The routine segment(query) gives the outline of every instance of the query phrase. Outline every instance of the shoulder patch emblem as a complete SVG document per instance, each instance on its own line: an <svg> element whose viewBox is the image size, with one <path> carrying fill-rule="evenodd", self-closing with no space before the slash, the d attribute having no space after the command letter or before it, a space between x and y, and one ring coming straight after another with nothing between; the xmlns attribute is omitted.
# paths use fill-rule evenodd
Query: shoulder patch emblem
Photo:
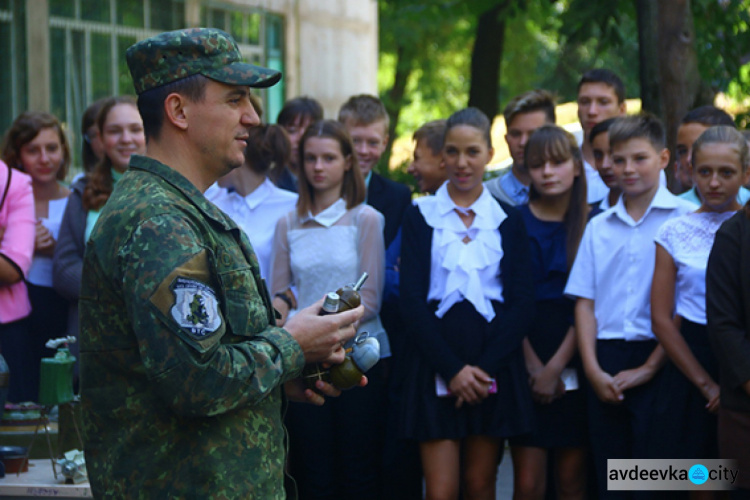
<svg viewBox="0 0 750 500"><path fill-rule="evenodd" d="M175 302L171 309L171 315L178 325L195 337L202 338L217 331L221 324L221 318L218 312L218 303L214 291L207 285L198 281L181 277L179 277L173 282L172 289L175 296Z"/></svg>

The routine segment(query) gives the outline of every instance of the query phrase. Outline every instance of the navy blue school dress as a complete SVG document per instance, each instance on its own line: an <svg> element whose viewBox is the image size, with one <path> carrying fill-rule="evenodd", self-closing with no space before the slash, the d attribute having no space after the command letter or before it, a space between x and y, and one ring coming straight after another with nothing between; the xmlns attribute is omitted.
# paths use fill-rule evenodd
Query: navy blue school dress
<svg viewBox="0 0 750 500"><path fill-rule="evenodd" d="M457 301L440 319L435 315L440 301L427 299L430 287L433 230L416 205L408 209L403 223L400 291L404 331L411 359L405 360L404 403L400 416L400 432L402 437L422 441L437 439L461 439L475 434L503 438L531 432L533 424L532 402L520 344L531 326L534 311L533 288L527 236L521 217L512 207L499 203L507 216L499 225L502 254L497 270L497 279L502 281L502 301L491 301L494 317L488 322L469 300ZM498 391L476 405L465 404L459 409L455 408L455 397L439 397L436 392L436 375L440 375L447 383L467 364L478 366L496 379Z"/></svg>
<svg viewBox="0 0 750 500"><path fill-rule="evenodd" d="M530 344L542 362L546 364L556 352L574 321L574 309L575 301L563 295L568 273L566 242L566 228L562 222L542 221L535 217L527 205L516 207L522 216L528 233L532 263L536 305L536 311L528 337ZM576 353L566 367L576 371L579 388L568 392L548 405L534 402L534 412L537 426L533 433L510 440L512 445L546 448L581 447L587 444L587 427L585 389L582 385L586 381L579 355Z"/></svg>

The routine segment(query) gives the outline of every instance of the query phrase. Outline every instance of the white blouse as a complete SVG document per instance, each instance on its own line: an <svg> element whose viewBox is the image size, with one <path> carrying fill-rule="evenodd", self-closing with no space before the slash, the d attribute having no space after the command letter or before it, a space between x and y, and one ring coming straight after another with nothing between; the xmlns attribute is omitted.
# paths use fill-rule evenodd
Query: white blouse
<svg viewBox="0 0 750 500"><path fill-rule="evenodd" d="M365 310L358 332L366 331L379 341L381 357L391 356L387 337L379 317L385 277L385 252L383 236L384 216L368 205L363 204L347 210L345 201L341 199L318 214L299 217L296 210L287 214L278 221L273 244L272 287L273 295L294 286L299 308L307 307L320 299L327 293L357 281L364 271L370 275L360 291L361 300ZM289 311L291 316L297 311Z"/></svg>
<svg viewBox="0 0 750 500"><path fill-rule="evenodd" d="M675 314L698 324L706 324L705 296L706 290L706 269L709 256L717 231L721 224L737 212L730 211L721 213L708 212L702 213L692 213L669 220L662 225L655 238L656 243L663 247L671 256L677 268L675 298Z"/></svg>
<svg viewBox="0 0 750 500"><path fill-rule="evenodd" d="M53 261L52 257L44 256L35 254L32 261L31 267L28 273L27 281L37 286L52 287L52 273ZM57 241L62 220L68 201L68 196L58 199L48 201L48 217L40 219L41 223L50 233L53 238Z"/></svg>
<svg viewBox="0 0 750 500"><path fill-rule="evenodd" d="M273 236L278 220L287 213L295 208L298 196L294 193L277 188L268 178L267 179L251 193L244 197L237 193L214 185L206 191L205 196L229 216L247 236L258 258L262 277L268 281L271 273L271 267Z"/></svg>
<svg viewBox="0 0 750 500"><path fill-rule="evenodd" d="M449 196L446 181L433 196L420 198L415 202L428 225L433 228L430 283L427 300L439 300L436 316L440 318L455 304L466 298L476 309L489 323L495 315L491 300L503 302L503 289L500 274L500 263L503 256L501 237L498 228L507 216L488 190L484 189L478 199L469 208L457 206ZM456 211L464 212L473 211L475 216L471 226L467 228ZM466 236L470 241L464 244Z"/></svg>

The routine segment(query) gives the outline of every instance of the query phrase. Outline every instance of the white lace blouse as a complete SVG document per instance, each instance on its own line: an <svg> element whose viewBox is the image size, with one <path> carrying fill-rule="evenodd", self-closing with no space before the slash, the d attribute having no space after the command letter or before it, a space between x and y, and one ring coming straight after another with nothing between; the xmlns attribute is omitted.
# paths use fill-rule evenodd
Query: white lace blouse
<svg viewBox="0 0 750 500"><path fill-rule="evenodd" d="M319 300L327 293L357 281L364 271L370 275L359 293L366 311L357 331L366 331L380 342L381 357L391 356L387 337L379 318L385 275L385 252L383 236L384 218L378 211L368 205L362 204L347 211L344 199L340 199L332 205L315 216L309 214L301 219L295 210L287 214L278 221L274 237L271 287L274 295L291 287L295 288L299 308L304 308ZM289 313L291 318L296 310Z"/></svg>
<svg viewBox="0 0 750 500"><path fill-rule="evenodd" d="M706 267L716 232L723 222L736 213L734 211L719 213L691 213L666 221L659 230L655 238L656 243L661 246L670 254L677 268L675 299L675 311L677 315L699 324L706 324L705 299Z"/></svg>
<svg viewBox="0 0 750 500"><path fill-rule="evenodd" d="M416 203L427 224L433 228L430 283L427 300L439 300L436 316L440 318L455 304L465 299L471 303L489 323L495 316L491 301L503 302L502 280L498 279L503 252L499 227L507 215L486 188L472 205L466 208L457 206L450 197L446 182L438 190L434 196L419 198ZM473 211L475 216L471 226L467 228L456 211ZM462 242L465 237L469 239L468 243Z"/></svg>

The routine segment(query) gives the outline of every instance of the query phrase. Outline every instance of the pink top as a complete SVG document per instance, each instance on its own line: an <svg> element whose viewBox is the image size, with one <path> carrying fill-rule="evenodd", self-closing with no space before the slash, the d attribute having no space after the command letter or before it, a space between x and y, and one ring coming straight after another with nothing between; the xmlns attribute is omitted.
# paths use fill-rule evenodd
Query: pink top
<svg viewBox="0 0 750 500"><path fill-rule="evenodd" d="M0 244L0 258L6 258L15 264L21 271L25 277L31 265L34 249L35 233L35 218L33 194L30 177L14 168L11 177L10 186L5 200L0 210L0 228L4 229ZM23 318L29 315L31 308L25 282L23 280L11 285L0 285L0 323L9 323ZM8 180L9 169L4 162L0 161L0 200L5 190Z"/></svg>

